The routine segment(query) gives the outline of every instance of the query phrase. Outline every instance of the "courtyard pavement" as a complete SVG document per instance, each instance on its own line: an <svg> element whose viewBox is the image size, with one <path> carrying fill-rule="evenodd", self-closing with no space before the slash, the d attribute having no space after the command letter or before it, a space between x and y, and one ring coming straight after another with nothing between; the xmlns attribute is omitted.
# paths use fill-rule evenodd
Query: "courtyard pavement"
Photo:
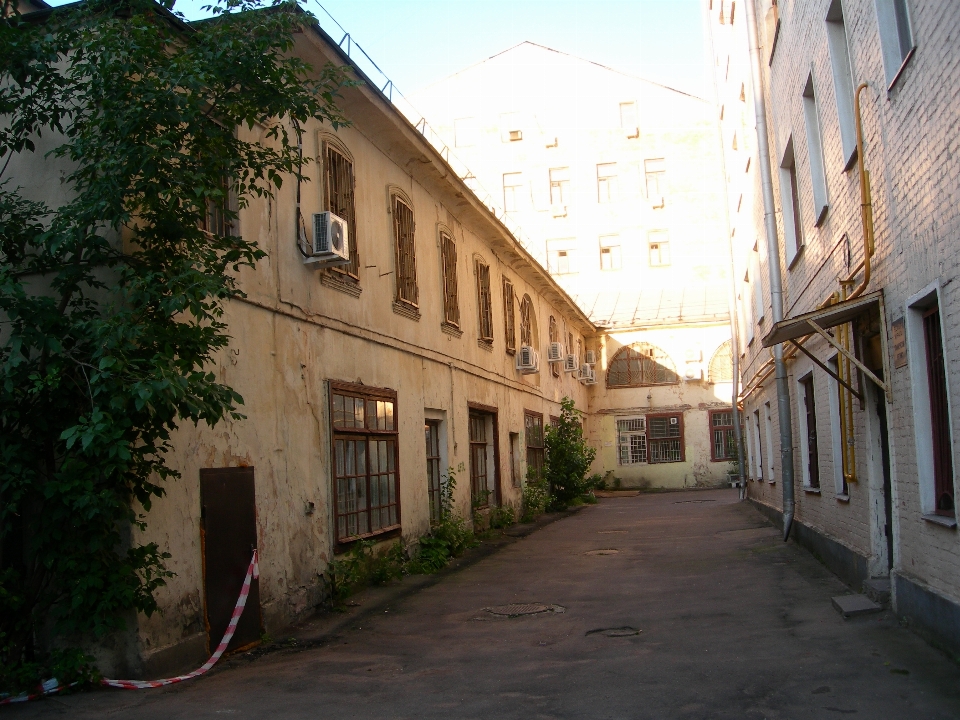
<svg viewBox="0 0 960 720"><path fill-rule="evenodd" d="M483 718L836 718L848 716L915 719L960 717L960 667L897 623L890 613L845 620L831 607L831 597L851 591L799 546L781 541L776 528L729 489L605 498L427 586L362 616L317 647L271 653L250 661L236 661L206 677L162 690L90 692L1 709L0 715L12 718L127 718L167 720L209 718ZM506 613L542 611L512 618L491 613L484 608L518 604Z"/></svg>

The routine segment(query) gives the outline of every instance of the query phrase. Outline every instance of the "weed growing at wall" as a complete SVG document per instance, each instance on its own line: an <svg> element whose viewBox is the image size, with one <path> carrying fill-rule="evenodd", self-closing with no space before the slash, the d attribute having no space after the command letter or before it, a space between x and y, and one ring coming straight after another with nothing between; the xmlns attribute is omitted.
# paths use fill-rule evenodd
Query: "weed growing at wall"
<svg viewBox="0 0 960 720"><path fill-rule="evenodd" d="M241 396L217 380L213 359L230 341L223 318L225 301L243 296L236 275L264 257L253 236L234 233L239 212L252 196L270 196L286 177L301 176L295 128L311 119L343 124L335 100L347 77L334 65L315 71L291 53L295 36L312 17L292 3L280 3L261 13L258 0L221 0L214 20L188 26L164 6L144 0L88 0L27 19L20 15L18 0L0 0L0 45L5 51L0 73L0 437L0 664L5 682L20 686L28 674L56 664L35 643L41 625L61 634L103 634L120 627L128 610L149 614L157 609L154 593L171 575L165 563L169 556L157 543L139 543L131 525L143 531L152 502L179 473L165 461L173 433L181 422L216 424L225 417L240 419ZM37 138L54 145L46 161L63 160L64 180L48 197L66 198L60 206L27 199L17 187L25 178L2 176L9 169L43 164ZM246 141L244 133L260 126L265 143Z"/></svg>
<svg viewBox="0 0 960 720"><path fill-rule="evenodd" d="M561 413L557 424L546 427L544 475L550 489L550 509L564 509L577 499L581 499L591 491L599 478L587 478L587 473L596 455L596 450L588 445L583 437L582 420L583 413L577 410L573 400L565 396L561 402Z"/></svg>

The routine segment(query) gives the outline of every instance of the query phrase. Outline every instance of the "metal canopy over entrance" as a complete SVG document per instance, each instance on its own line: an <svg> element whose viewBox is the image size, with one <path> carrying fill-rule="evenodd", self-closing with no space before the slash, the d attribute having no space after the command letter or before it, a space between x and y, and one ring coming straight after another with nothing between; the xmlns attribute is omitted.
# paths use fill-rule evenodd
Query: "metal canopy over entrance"
<svg viewBox="0 0 960 720"><path fill-rule="evenodd" d="M863 395L802 345L798 340L815 334L820 336L875 384L883 390L888 400L892 401L890 383L881 380L856 357L836 341L826 330L852 321L861 316L875 311L879 314L884 377L888 379L886 329L882 290L850 300L842 301L830 306L791 318L787 318L775 324L762 343L765 348L784 342L790 342L862 402Z"/></svg>

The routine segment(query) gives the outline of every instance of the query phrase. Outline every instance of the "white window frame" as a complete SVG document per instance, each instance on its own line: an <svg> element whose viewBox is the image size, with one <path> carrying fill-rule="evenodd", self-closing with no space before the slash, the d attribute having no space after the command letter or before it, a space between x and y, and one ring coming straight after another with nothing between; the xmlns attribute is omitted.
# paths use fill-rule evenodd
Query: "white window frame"
<svg viewBox="0 0 960 720"><path fill-rule="evenodd" d="M912 395L917 478L919 484L921 511L924 515L935 516L936 505L931 412L923 318L923 313L935 300L940 307L941 335L944 340L948 337L943 322L945 314L939 281L935 281L906 300L904 313L908 360ZM946 342L944 348L947 383L947 406L951 455L954 469L954 493L957 498L956 485L957 451L954 440L954 417L950 378L951 377Z"/></svg>
<svg viewBox="0 0 960 720"><path fill-rule="evenodd" d="M646 420L645 416L639 416L619 417L616 417L618 466L625 466L647 464L649 460L649 450L647 445L646 426ZM630 459L630 449L631 447L630 440L635 436L643 439L643 460L624 462L624 451L626 450L627 458ZM636 429L621 430L620 422L638 422L640 427Z"/></svg>
<svg viewBox="0 0 960 720"><path fill-rule="evenodd" d="M763 295L763 285L761 277L761 270L759 253L755 251L751 251L751 282L753 293L754 323L759 324L763 321L765 314L765 299Z"/></svg>
<svg viewBox="0 0 960 720"><path fill-rule="evenodd" d="M764 433L767 445L767 469L768 473L767 480L770 484L774 482L776 477L774 459L775 455L772 451L773 443L773 429L771 403L767 402L763 404L764 416Z"/></svg>
<svg viewBox="0 0 960 720"><path fill-rule="evenodd" d="M856 157L856 121L854 109L854 96L855 92L854 75L845 25L842 0L833 0L826 15L825 22L839 124L844 170L848 170L852 165Z"/></svg>
<svg viewBox="0 0 960 720"><path fill-rule="evenodd" d="M807 381L812 381L816 400L816 384L812 369L797 375L796 388L798 428L798 435L801 459L802 484L805 489L814 489L811 484L809 466L811 462L808 439L809 430L805 402L806 385ZM813 462L818 463L820 458L815 458Z"/></svg>
<svg viewBox="0 0 960 720"><path fill-rule="evenodd" d="M913 24L908 0L875 0L879 35L886 82L889 90L895 85L907 63L917 48L913 33Z"/></svg>
<svg viewBox="0 0 960 720"><path fill-rule="evenodd" d="M794 192L799 198L799 188L797 187L796 160L792 135L787 141L779 166L779 183L781 199L781 214L784 236L784 247L787 266L791 267L805 245L802 228L802 215L798 218L796 214L800 212L799 201L794 206Z"/></svg>
<svg viewBox="0 0 960 720"><path fill-rule="evenodd" d="M754 440L757 452L754 457L755 473L755 477L758 482L763 480L763 444L761 438L760 408L753 412L753 422L755 435Z"/></svg>
<svg viewBox="0 0 960 720"><path fill-rule="evenodd" d="M829 207L829 202L825 172L820 119L813 70L811 66L802 95L803 112L806 135L808 158L813 194L815 226L819 227L825 220Z"/></svg>

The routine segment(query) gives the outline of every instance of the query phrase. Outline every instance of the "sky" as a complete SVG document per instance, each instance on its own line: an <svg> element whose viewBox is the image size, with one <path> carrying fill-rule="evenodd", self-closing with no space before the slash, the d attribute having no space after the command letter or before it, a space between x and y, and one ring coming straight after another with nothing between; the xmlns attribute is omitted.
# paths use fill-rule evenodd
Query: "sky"
<svg viewBox="0 0 960 720"><path fill-rule="evenodd" d="M515 45L528 40L700 96L705 93L700 0L318 0L403 94L409 95L426 86ZM344 36L315 0L306 0L305 7L315 14L326 31L338 41ZM191 19L202 16L201 8L212 0L177 0L175 8Z"/></svg>

